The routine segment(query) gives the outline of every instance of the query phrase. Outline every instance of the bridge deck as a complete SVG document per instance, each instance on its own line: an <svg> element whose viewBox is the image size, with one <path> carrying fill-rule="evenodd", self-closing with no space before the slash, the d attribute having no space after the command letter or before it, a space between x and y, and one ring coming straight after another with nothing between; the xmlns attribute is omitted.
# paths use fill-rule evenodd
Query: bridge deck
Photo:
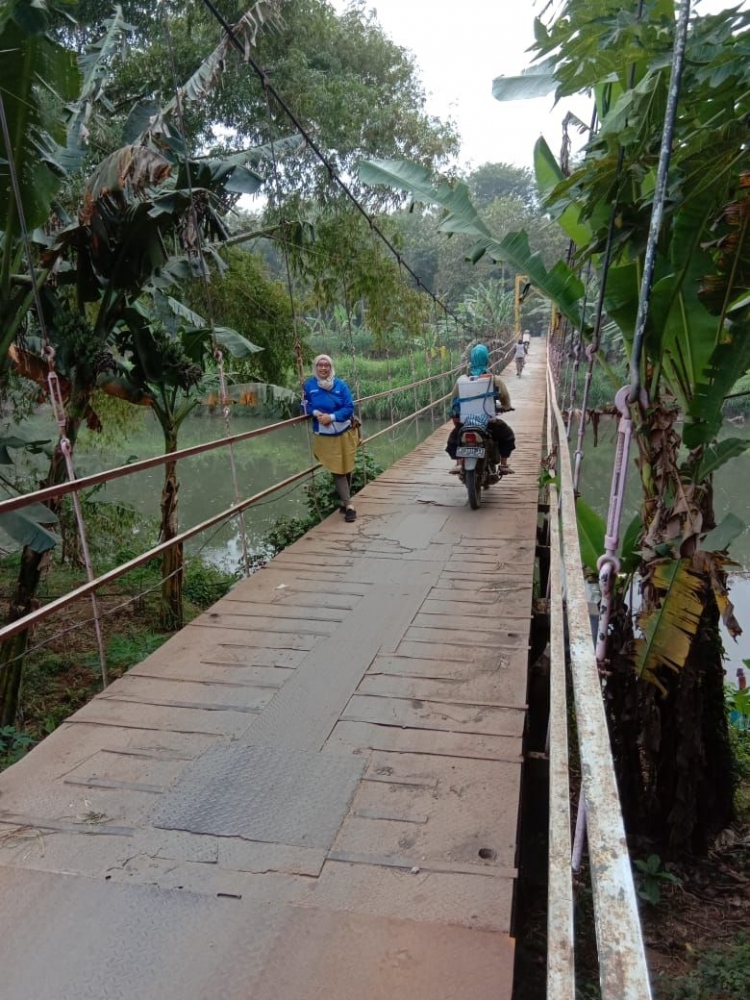
<svg viewBox="0 0 750 1000"><path fill-rule="evenodd" d="M359 494L356 524L334 515L284 552L76 714L0 779L0 960L4 995L15 1000L105 1000L293 1000L500 999L510 996L513 964L512 905L544 394L544 358L537 342L522 380L508 379L517 412L510 415L518 438L514 476L491 488L481 510L473 513L443 451L446 433L442 429Z"/></svg>

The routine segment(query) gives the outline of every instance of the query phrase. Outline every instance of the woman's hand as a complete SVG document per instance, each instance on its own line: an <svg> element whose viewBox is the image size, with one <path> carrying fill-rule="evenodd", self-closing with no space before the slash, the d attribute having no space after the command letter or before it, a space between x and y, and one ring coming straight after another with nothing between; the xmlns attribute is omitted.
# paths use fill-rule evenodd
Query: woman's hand
<svg viewBox="0 0 750 1000"><path fill-rule="evenodd" d="M324 426L328 426L333 423L333 416L330 414L321 413L318 417L318 422L324 425Z"/></svg>

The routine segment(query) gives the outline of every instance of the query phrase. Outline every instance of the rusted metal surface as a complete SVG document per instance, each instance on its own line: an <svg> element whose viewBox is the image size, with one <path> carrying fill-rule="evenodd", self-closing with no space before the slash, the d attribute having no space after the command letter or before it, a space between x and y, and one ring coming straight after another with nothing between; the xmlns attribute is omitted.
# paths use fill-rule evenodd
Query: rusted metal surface
<svg viewBox="0 0 750 1000"><path fill-rule="evenodd" d="M53 600L23 617L0 628L0 642L28 628L37 622L54 614L85 596L162 554L175 545L181 544L198 534L234 516L280 489L307 476L320 465L314 465L276 484L184 531L168 541L161 543L144 553L80 586L67 594Z"/></svg>
<svg viewBox="0 0 750 1000"><path fill-rule="evenodd" d="M583 787L586 802L589 855L593 890L602 1000L648 1000L651 992L634 884L622 817L592 637L580 557L570 459L566 446L565 425L556 400L551 375L548 371L549 394L559 441L558 466L561 482L562 533L569 642Z"/></svg>

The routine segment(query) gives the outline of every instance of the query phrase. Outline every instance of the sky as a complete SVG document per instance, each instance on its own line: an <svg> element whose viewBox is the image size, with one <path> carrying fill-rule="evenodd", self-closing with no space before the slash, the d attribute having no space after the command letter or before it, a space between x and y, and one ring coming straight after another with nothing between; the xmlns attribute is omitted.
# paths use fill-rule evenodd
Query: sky
<svg viewBox="0 0 750 1000"><path fill-rule="evenodd" d="M378 21L391 39L414 54L427 97L427 111L444 119L450 117L455 121L462 138L461 167L467 170L487 162L501 162L532 168L534 143L542 133L553 151L558 152L561 140L561 123L567 110L572 110L588 119L587 103L580 99L553 107L553 97L503 104L492 98L492 80L499 75L515 75L531 64L532 54L526 51L533 42L533 18L546 4L537 0L372 0L367 6L376 10ZM347 0L331 0L337 10L345 9Z"/></svg>
<svg viewBox="0 0 750 1000"><path fill-rule="evenodd" d="M547 0L369 0L367 7L376 10L378 20L389 38L414 54L427 97L427 111L443 119L453 118L463 139L459 163L464 171L487 162L502 162L533 168L533 147L539 135L543 135L555 155L560 151L563 119L569 110L588 122L591 112L591 101L584 97L564 99L555 107L553 96L504 104L491 97L494 77L516 75L532 63L533 20L547 5ZM733 6L732 0L700 0L691 6L704 14ZM337 10L344 10L348 0L330 0ZM573 148L582 141L572 132Z"/></svg>

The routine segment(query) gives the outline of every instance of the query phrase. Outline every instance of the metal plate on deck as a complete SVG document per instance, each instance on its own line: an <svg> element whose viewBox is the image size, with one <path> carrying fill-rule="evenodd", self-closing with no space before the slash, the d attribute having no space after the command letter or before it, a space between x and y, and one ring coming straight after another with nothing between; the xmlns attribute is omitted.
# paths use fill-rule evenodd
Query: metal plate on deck
<svg viewBox="0 0 750 1000"><path fill-rule="evenodd" d="M155 827L306 847L330 847L344 819L364 768L364 762L352 756L322 755L283 748L234 743L210 748L185 770L171 791L164 796L152 813L152 823Z"/></svg>

